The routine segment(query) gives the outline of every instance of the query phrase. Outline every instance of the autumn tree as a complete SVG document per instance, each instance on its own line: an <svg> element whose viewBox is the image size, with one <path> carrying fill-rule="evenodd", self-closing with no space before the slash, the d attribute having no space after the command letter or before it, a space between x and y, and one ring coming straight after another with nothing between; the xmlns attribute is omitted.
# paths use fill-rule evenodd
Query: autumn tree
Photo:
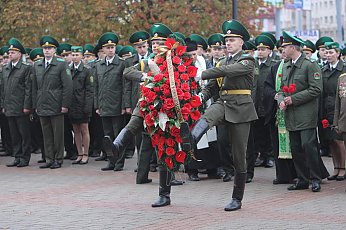
<svg viewBox="0 0 346 230"><path fill-rule="evenodd" d="M91 0L13 0L9 1L3 0L0 4L0 20L1 44L5 44L10 37L15 37L21 40L25 46L32 47L38 46L40 37L44 35L49 34L55 37L61 42L67 42L73 44L95 43L101 34L107 31L115 31L121 38L120 43L125 44L129 36L134 32L138 30L148 30L151 24L157 22L161 22L167 25L174 31L178 31L188 35L192 33L197 33L208 37L211 33L221 32L221 25L223 21L232 18L232 0L213 0L209 1L193 0L130 0L126 1L120 0L107 1ZM255 14L256 10L261 3L262 5L262 0L240 0L238 10L239 20L247 26L252 33L256 33L253 26L249 24L250 16Z"/></svg>

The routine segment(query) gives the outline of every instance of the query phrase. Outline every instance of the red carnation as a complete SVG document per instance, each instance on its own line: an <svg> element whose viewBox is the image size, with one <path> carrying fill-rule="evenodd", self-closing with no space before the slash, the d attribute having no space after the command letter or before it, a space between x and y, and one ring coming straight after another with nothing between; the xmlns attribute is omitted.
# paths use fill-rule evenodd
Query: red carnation
<svg viewBox="0 0 346 230"><path fill-rule="evenodd" d="M160 160L163 154L163 150L158 150L157 154L158 152L157 156L158 154L158 159Z"/></svg>
<svg viewBox="0 0 346 230"><path fill-rule="evenodd" d="M186 154L184 151L181 151L177 152L177 153L175 157L176 161L183 164L185 162Z"/></svg>
<svg viewBox="0 0 346 230"><path fill-rule="evenodd" d="M158 145L160 137L158 134L153 134L152 137L152 143L154 146Z"/></svg>
<svg viewBox="0 0 346 230"><path fill-rule="evenodd" d="M154 122L151 116L149 115L151 114L147 114L145 117L145 121L146 125L150 127L154 125Z"/></svg>
<svg viewBox="0 0 346 230"><path fill-rule="evenodd" d="M191 77L195 77L197 73L198 68L194 66L188 66L187 71L189 76Z"/></svg>
<svg viewBox="0 0 346 230"><path fill-rule="evenodd" d="M176 136L178 137L175 137L175 141L178 143L182 143L182 138L180 136Z"/></svg>
<svg viewBox="0 0 346 230"><path fill-rule="evenodd" d="M189 81L189 75L184 73L185 74L181 74L180 78L183 80L187 81L188 79Z"/></svg>
<svg viewBox="0 0 346 230"><path fill-rule="evenodd" d="M191 109L190 108L183 106L185 107L181 108L181 111L182 115L188 115L190 113Z"/></svg>
<svg viewBox="0 0 346 230"><path fill-rule="evenodd" d="M147 103L145 100L142 100L140 103L140 107L145 107Z"/></svg>
<svg viewBox="0 0 346 230"><path fill-rule="evenodd" d="M154 86L153 91L157 93L158 92L160 92L160 88L159 87L155 87Z"/></svg>
<svg viewBox="0 0 346 230"><path fill-rule="evenodd" d="M166 70L166 66L162 65L160 67L159 65L160 72L164 72Z"/></svg>
<svg viewBox="0 0 346 230"><path fill-rule="evenodd" d="M180 89L178 87L177 91L178 99L181 100L182 100L184 96L184 92Z"/></svg>
<svg viewBox="0 0 346 230"><path fill-rule="evenodd" d="M288 91L289 93L293 93L296 92L296 84L292 83L294 84L290 84Z"/></svg>
<svg viewBox="0 0 346 230"><path fill-rule="evenodd" d="M176 137L180 135L180 129L176 128L178 127L172 126L170 130L170 135Z"/></svg>
<svg viewBox="0 0 346 230"><path fill-rule="evenodd" d="M288 86L284 86L283 85L282 90L284 93L288 93L289 91L289 87Z"/></svg>
<svg viewBox="0 0 346 230"><path fill-rule="evenodd" d="M197 110L195 110L191 112L190 115L191 119L195 121L197 121L201 116L200 112Z"/></svg>
<svg viewBox="0 0 346 230"><path fill-rule="evenodd" d="M165 158L165 162L169 169L172 169L173 167L173 162L171 158Z"/></svg>
<svg viewBox="0 0 346 230"><path fill-rule="evenodd" d="M164 44L166 46L170 49L172 49L173 46L176 42L176 40L172 38L167 38L167 39Z"/></svg>
<svg viewBox="0 0 346 230"><path fill-rule="evenodd" d="M175 116L174 112L171 110L172 111L167 111L166 113L169 118L174 118Z"/></svg>
<svg viewBox="0 0 346 230"><path fill-rule="evenodd" d="M175 150L171 147L167 147L166 150L166 154L169 156L171 156L175 154Z"/></svg>
<svg viewBox="0 0 346 230"><path fill-rule="evenodd" d="M175 145L175 141L171 138L166 139L166 142L167 146L172 147Z"/></svg>
<svg viewBox="0 0 346 230"><path fill-rule="evenodd" d="M186 71L186 67L184 65L180 65L177 67L178 71L182 73Z"/></svg>
<svg viewBox="0 0 346 230"><path fill-rule="evenodd" d="M184 100L188 100L192 97L191 96L189 92L185 92L183 98Z"/></svg>
<svg viewBox="0 0 346 230"><path fill-rule="evenodd" d="M324 119L321 121L322 125L322 126L324 129L329 127L329 121L326 119Z"/></svg>
<svg viewBox="0 0 346 230"><path fill-rule="evenodd" d="M178 56L182 56L186 51L187 47L185 46L178 46L176 49L176 53Z"/></svg>
<svg viewBox="0 0 346 230"><path fill-rule="evenodd" d="M190 89L189 85L187 84L189 83L184 83L182 84L181 85L181 89L186 92L188 92Z"/></svg>
<svg viewBox="0 0 346 230"><path fill-rule="evenodd" d="M164 100L164 104L168 111L169 110L171 109L174 108L174 102L172 98L168 98Z"/></svg>
<svg viewBox="0 0 346 230"><path fill-rule="evenodd" d="M151 91L146 97L147 102L150 103L154 101L156 97L156 93Z"/></svg>
<svg viewBox="0 0 346 230"><path fill-rule="evenodd" d="M162 57L161 57L157 59L156 62L158 64L160 64L164 62L164 58Z"/></svg>
<svg viewBox="0 0 346 230"><path fill-rule="evenodd" d="M193 90L197 89L197 83L194 81L192 81L190 85L190 88Z"/></svg>
<svg viewBox="0 0 346 230"><path fill-rule="evenodd" d="M190 103L193 108L196 108L202 105L202 104L201 100L199 96L193 95L191 100Z"/></svg>
<svg viewBox="0 0 346 230"><path fill-rule="evenodd" d="M181 63L181 59L177 56L176 56L172 58L172 62L175 64L179 65Z"/></svg>
<svg viewBox="0 0 346 230"><path fill-rule="evenodd" d="M184 65L186 66L190 66L192 64L193 60L192 58L184 58Z"/></svg>
<svg viewBox="0 0 346 230"><path fill-rule="evenodd" d="M160 74L155 75L153 79L153 82L158 82L162 80L163 79L163 75L159 73Z"/></svg>
<svg viewBox="0 0 346 230"><path fill-rule="evenodd" d="M152 110L151 113L153 118L157 118L158 116L158 112L156 110Z"/></svg>

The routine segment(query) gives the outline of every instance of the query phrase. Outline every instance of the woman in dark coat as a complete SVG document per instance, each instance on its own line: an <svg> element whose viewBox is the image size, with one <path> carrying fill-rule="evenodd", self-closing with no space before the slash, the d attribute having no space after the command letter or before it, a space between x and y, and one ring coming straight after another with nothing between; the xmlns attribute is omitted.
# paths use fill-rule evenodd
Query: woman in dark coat
<svg viewBox="0 0 346 230"><path fill-rule="evenodd" d="M93 89L92 85L93 81L93 77L91 73L91 69L83 64L82 60L83 56L83 48L80 46L74 46L71 48L72 52L72 59L73 63L71 69L72 69L73 91L73 95L72 100L71 107L69 111L69 117L71 122L73 126L75 141L77 147L78 153L78 158L71 164L88 164L88 153L90 141L88 126L89 120L91 116L92 112L93 96Z"/></svg>

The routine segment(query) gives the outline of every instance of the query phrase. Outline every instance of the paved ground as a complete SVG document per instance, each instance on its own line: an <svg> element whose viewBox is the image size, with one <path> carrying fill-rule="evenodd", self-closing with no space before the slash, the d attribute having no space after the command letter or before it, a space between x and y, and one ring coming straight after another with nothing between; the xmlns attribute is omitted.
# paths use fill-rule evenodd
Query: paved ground
<svg viewBox="0 0 346 230"><path fill-rule="evenodd" d="M40 155L33 155L30 167L20 169L3 166L12 159L8 157L0 157L0 229L175 229L287 229L346 229L346 182L323 182L321 193L313 193L309 190L288 192L285 185L272 185L275 169L256 168L254 183L247 184L242 210L235 212L224 212L223 208L230 201L233 182L225 183L220 180L203 179L199 182L186 182L183 186L173 187L172 194L172 206L154 209L149 205L158 197L158 173L150 173L154 183L136 186L134 169L137 159L130 159L126 161L125 171L119 172L103 172L99 170L106 162L95 162L92 157L88 165L72 165L68 159L64 163L63 168L55 170L39 169L36 162ZM323 158L329 170L333 167L330 158ZM186 179L185 174L178 174L180 178Z"/></svg>

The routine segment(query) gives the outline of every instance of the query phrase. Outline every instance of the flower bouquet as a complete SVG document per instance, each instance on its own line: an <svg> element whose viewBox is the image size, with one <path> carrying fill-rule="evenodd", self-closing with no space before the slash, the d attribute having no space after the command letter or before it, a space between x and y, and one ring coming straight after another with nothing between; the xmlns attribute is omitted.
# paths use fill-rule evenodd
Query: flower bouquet
<svg viewBox="0 0 346 230"><path fill-rule="evenodd" d="M139 100L139 108L144 120L144 126L151 137L152 143L156 150L159 162L170 170L174 170L189 160L191 155L181 150L182 139L180 135L180 126L181 122L187 121L191 128L201 115L200 110L202 103L196 91L198 87L195 78L198 68L192 65L192 59L186 52L186 46L183 46L173 38L168 38L164 46L159 49L160 53L156 56L154 60L160 70L154 74L152 70L148 73L147 78L144 83L140 88L142 97Z"/></svg>

